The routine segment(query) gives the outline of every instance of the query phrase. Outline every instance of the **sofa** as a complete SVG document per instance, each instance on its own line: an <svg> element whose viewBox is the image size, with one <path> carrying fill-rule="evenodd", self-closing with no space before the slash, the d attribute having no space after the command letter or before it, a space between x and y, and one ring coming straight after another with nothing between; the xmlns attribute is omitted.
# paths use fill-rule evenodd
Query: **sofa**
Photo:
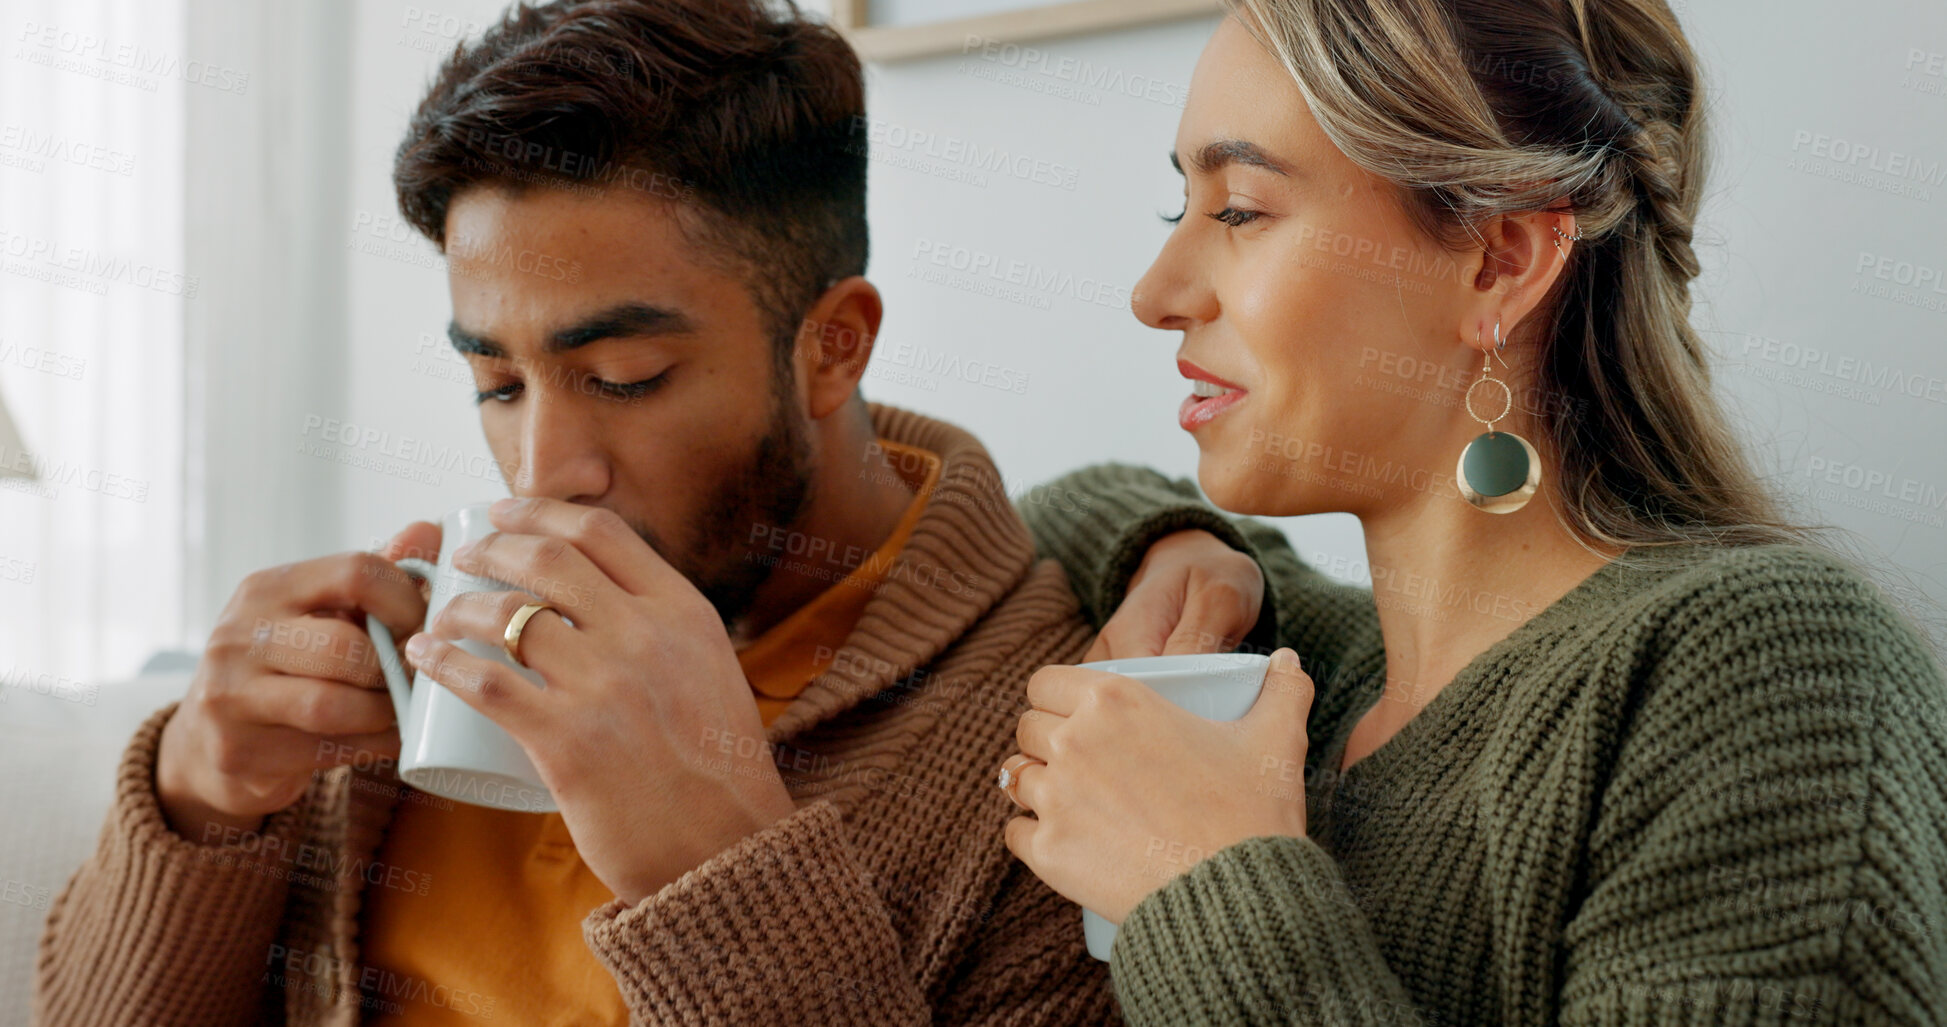
<svg viewBox="0 0 1947 1027"><path fill-rule="evenodd" d="M31 682L0 679L0 1027L24 1027L28 1024L37 945L48 907L76 868L94 849L113 790L114 770L128 739L147 715L186 694L193 669L193 657L170 652L153 659L136 678L77 691L72 688L37 688Z"/></svg>

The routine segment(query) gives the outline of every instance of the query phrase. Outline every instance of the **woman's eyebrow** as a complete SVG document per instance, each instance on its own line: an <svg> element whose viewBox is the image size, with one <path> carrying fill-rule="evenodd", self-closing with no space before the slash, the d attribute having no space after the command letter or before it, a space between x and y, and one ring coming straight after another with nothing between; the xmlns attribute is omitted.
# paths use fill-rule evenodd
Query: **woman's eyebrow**
<svg viewBox="0 0 1947 1027"><path fill-rule="evenodd" d="M1289 164L1273 156L1262 148L1248 141L1232 139L1221 139L1206 144L1193 154L1190 162L1193 169L1202 174L1210 174L1234 163L1263 168L1284 177L1295 177L1295 169ZM1173 149L1169 155L1171 164L1179 173L1183 173L1183 164Z"/></svg>

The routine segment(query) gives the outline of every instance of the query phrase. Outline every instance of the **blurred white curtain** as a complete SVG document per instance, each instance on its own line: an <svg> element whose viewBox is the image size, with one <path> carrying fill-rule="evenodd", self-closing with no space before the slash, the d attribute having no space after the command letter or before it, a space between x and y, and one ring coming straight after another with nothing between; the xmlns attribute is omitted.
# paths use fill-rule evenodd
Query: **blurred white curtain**
<svg viewBox="0 0 1947 1027"><path fill-rule="evenodd" d="M215 88L215 71L184 48L184 0L0 0L0 390L23 438L19 451L0 454L0 462L34 467L40 480L0 479L0 702L21 687L91 702L100 680L128 675L156 648L177 644L183 635L184 311L200 284L184 259L184 108L188 91Z"/></svg>
<svg viewBox="0 0 1947 1027"><path fill-rule="evenodd" d="M188 94L183 131L188 153L184 241L188 263L204 276L202 294L185 308L185 516L181 542L185 562L183 646L199 651L213 621L245 574L267 566L319 556L338 548L337 514L342 486L339 464L298 454L306 415L333 416L342 409L348 362L345 321L349 170L356 159L362 167L389 168L389 151L354 154L347 130L350 84L348 33L355 5L336 0L187 0L187 48L218 71L218 84Z"/></svg>

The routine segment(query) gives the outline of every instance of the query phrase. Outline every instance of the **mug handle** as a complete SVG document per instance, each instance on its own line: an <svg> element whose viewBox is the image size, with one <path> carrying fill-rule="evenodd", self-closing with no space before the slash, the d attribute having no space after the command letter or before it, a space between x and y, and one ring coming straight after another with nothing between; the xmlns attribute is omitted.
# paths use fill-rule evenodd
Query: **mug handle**
<svg viewBox="0 0 1947 1027"><path fill-rule="evenodd" d="M410 698L409 682L392 634L386 626L375 618L367 616L365 627L374 640L375 648L395 710L399 729L403 732L407 723ZM404 558L394 562L397 567L408 574L420 579L431 581L438 575L437 566L417 558Z"/></svg>

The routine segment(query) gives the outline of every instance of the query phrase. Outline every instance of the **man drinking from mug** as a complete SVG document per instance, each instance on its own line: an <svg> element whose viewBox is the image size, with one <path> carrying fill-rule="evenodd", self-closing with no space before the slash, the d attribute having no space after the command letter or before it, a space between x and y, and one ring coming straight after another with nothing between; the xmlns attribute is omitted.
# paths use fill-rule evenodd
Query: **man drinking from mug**
<svg viewBox="0 0 1947 1027"><path fill-rule="evenodd" d="M51 911L35 1002L42 1023L320 1023L1088 1023L1113 1016L1106 967L1085 955L1078 913L1011 858L999 835L1013 808L994 786L1033 669L1081 657L1091 635L1058 567L1033 562L1032 541L979 442L951 425L863 401L858 388L882 316L879 295L867 281L862 82L857 58L831 30L749 0L569 0L514 10L448 61L412 119L393 171L403 214L448 254L453 342L472 368L484 434L517 494L493 507L494 534L451 553L455 567L520 589L458 596L425 629L421 591L388 560L440 552L437 527L415 523L378 554L348 553L261 571L245 580L220 618L186 699L151 718L128 749L102 843ZM405 639L410 662L512 734L543 779L560 813L509 812L442 800L402 786L390 771L399 736L362 623L370 618ZM502 647L545 679L544 691L454 645L462 639ZM280 645L299 627L325 647Z"/></svg>

